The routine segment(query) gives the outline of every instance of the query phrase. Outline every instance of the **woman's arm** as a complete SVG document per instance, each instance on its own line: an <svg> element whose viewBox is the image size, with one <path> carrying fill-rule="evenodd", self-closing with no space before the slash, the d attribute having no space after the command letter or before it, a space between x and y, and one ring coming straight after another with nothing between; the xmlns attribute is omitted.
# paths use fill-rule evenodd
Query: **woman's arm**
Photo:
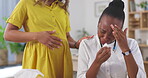
<svg viewBox="0 0 148 78"><path fill-rule="evenodd" d="M98 72L100 68L100 67L102 64L103 63L110 57L111 53L110 48L104 47L100 49L96 55L96 57L94 61L93 62L89 68L89 62L90 56L88 51L89 51L87 46L86 45L85 41L82 41L80 45L79 51L78 54L79 52L78 63L78 67L77 78L96 78Z"/></svg>
<svg viewBox="0 0 148 78"><path fill-rule="evenodd" d="M36 40L37 36L37 32L25 32L19 31L19 28L18 27L13 25L9 23L8 24L5 31L4 35L4 39L8 41L17 42L26 42Z"/></svg>
<svg viewBox="0 0 148 78"><path fill-rule="evenodd" d="M60 41L62 40L57 37L51 35L55 33L55 31L50 31L36 32L25 32L19 31L19 28L18 27L13 25L13 24L8 23L8 24L5 31L4 35L4 39L8 41L17 42L26 42L35 40L40 42L41 43L52 49L55 48L59 48L57 47L61 45Z"/></svg>
<svg viewBox="0 0 148 78"><path fill-rule="evenodd" d="M70 36L69 32L66 33L66 34L70 48L77 48L78 50L79 46L78 43Z"/></svg>
<svg viewBox="0 0 148 78"><path fill-rule="evenodd" d="M110 58L111 53L111 49L107 47L102 47L104 48L101 48L98 52L96 56L96 58L89 69L86 74L86 78L96 78L97 76L98 70L99 72L100 67L102 64L103 63L107 60L108 60L109 56Z"/></svg>
<svg viewBox="0 0 148 78"><path fill-rule="evenodd" d="M88 39L94 37L94 35L92 36L83 37L77 41L75 41L70 35L68 31L67 33L66 33L69 44L70 48L74 48L78 49L80 44L83 39Z"/></svg>
<svg viewBox="0 0 148 78"><path fill-rule="evenodd" d="M129 78L137 78L138 68L137 64L132 54L131 53L127 56L124 56L124 57L126 64L128 74Z"/></svg>
<svg viewBox="0 0 148 78"><path fill-rule="evenodd" d="M111 27L113 31L114 32L112 32L119 45L119 46L123 53L128 52L126 51L130 51L130 48L129 48L126 36L126 33L127 29L124 30L124 32L116 25L113 26L112 24ZM127 56L124 56L124 57L126 64L128 75L130 78L136 78L138 70L138 65L137 65L135 60L132 54L131 53Z"/></svg>
<svg viewBox="0 0 148 78"><path fill-rule="evenodd" d="M138 44L136 40L131 40L130 43L131 54L128 56L132 55L132 56L134 59L138 67L137 74L136 73L136 78L146 78L146 72L145 74L144 64L141 52L139 48ZM125 56L126 63L130 63L128 61L128 59L132 59L129 57L128 57ZM133 66L132 63L131 65ZM134 69L134 68L133 67L133 69Z"/></svg>

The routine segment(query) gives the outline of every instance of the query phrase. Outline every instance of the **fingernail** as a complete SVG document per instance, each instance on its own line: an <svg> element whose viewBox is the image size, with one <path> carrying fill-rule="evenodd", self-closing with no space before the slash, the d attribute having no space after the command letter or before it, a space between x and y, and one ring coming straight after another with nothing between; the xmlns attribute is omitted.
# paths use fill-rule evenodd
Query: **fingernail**
<svg viewBox="0 0 148 78"><path fill-rule="evenodd" d="M93 38L95 36L93 35L91 38Z"/></svg>
<svg viewBox="0 0 148 78"><path fill-rule="evenodd" d="M52 31L55 32L55 30Z"/></svg>

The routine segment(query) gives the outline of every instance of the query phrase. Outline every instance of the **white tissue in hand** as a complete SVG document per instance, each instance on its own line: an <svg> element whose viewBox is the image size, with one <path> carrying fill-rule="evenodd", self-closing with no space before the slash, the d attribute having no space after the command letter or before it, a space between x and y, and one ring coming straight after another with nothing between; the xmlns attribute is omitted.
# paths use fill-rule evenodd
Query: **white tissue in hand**
<svg viewBox="0 0 148 78"><path fill-rule="evenodd" d="M108 47L110 46L106 43L102 46L104 47Z"/></svg>

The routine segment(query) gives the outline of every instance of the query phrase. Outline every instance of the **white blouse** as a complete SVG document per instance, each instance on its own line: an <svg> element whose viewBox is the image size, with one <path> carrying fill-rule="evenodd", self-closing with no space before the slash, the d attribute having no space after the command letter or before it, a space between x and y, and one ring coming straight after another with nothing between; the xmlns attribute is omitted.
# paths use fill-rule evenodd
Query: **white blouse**
<svg viewBox="0 0 148 78"><path fill-rule="evenodd" d="M120 48L118 44L119 43L116 43L116 47L114 51L112 50L111 51L111 55L109 59L102 64L99 71L98 70L97 78L128 78L128 75L126 65L124 58L124 57ZM100 42L97 34L95 37L94 35L94 37L90 39L86 39L81 42L79 49L78 66L77 78L86 78L86 73L92 64L96 57L97 52L99 51L101 47ZM127 39L129 48L130 48L134 58L138 66L138 69L137 78L146 78L146 74L145 72L143 60L141 53L141 52L137 43L134 39L131 39L129 38ZM109 48L110 46L113 50L114 42L110 44L109 43Z"/></svg>

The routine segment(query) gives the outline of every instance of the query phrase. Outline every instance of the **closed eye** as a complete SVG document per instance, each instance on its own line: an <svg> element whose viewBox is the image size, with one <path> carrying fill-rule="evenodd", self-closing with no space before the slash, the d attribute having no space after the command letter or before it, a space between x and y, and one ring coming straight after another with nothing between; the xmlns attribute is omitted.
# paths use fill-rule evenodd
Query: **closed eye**
<svg viewBox="0 0 148 78"><path fill-rule="evenodd" d="M105 30L101 29L100 28L100 32L103 34L107 33L106 32Z"/></svg>

